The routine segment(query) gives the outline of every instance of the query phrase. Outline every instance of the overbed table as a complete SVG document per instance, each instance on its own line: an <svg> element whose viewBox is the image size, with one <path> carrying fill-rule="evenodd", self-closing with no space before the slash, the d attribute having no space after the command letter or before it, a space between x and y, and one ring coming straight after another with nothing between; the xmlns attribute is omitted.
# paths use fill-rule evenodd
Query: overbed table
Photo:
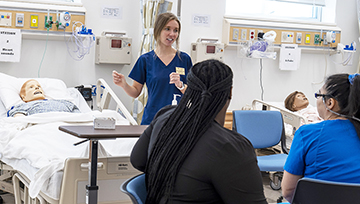
<svg viewBox="0 0 360 204"><path fill-rule="evenodd" d="M98 140L104 139L108 139L125 138L139 137L147 127L147 125L118 125L113 129L94 129L93 126L87 125L80 126L59 126L59 130L66 132L77 137L85 139L81 142L73 145L79 144L88 140L90 141L90 149L91 153L89 155L90 162L89 177L89 185L86 186L87 192L87 204L97 204L98 187L97 184L97 168L98 146Z"/></svg>

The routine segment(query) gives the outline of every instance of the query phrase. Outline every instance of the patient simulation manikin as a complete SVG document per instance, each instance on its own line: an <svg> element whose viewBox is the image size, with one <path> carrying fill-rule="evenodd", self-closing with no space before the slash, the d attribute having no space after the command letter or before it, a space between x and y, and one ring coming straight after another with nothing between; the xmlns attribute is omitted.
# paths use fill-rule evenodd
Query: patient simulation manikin
<svg viewBox="0 0 360 204"><path fill-rule="evenodd" d="M19 104L12 107L8 112L8 116L10 117L23 116L30 115L38 113L51 112L80 112L77 106L71 102L66 100L62 100L50 99L52 100L45 99L44 91L42 89L40 84L36 80L32 79L25 82L21 88L20 93L20 98L26 103Z"/></svg>
<svg viewBox="0 0 360 204"><path fill-rule="evenodd" d="M291 111L299 113L301 115L307 119L309 124L310 123L317 122L322 121L322 120L318 114L316 108L309 104L309 102L305 95L301 92L296 91L292 93L288 95L288 96L285 100L285 107Z"/></svg>

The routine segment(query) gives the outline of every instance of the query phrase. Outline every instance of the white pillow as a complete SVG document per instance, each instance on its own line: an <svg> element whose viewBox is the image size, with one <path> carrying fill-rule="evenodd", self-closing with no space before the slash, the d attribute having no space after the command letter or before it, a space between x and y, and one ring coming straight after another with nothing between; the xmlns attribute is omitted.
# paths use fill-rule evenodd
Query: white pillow
<svg viewBox="0 0 360 204"><path fill-rule="evenodd" d="M0 74L0 98L7 111L13 106L25 102L21 99L20 95L20 90L24 82L30 79L34 79L38 81L42 88L44 92L45 98L50 99L61 99L68 100L73 102L73 98L68 94L67 88L65 84L62 80L50 78L18 78L1 73Z"/></svg>

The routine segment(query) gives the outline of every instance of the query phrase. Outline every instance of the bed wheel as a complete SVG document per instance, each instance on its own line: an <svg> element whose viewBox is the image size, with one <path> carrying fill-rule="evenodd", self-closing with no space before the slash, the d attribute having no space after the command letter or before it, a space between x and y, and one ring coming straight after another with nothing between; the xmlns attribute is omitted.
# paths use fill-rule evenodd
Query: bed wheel
<svg viewBox="0 0 360 204"><path fill-rule="evenodd" d="M274 190L280 190L281 188L281 180L279 179L277 179L277 182L275 182L271 180L270 181L269 183L271 188Z"/></svg>

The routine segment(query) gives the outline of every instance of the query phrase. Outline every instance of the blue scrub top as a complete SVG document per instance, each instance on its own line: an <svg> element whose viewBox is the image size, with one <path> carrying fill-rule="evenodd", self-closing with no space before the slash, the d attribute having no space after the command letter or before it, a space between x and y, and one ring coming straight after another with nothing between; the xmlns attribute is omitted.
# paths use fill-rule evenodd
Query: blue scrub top
<svg viewBox="0 0 360 204"><path fill-rule="evenodd" d="M141 124L146 125L150 124L150 123L157 112L163 107L167 105L171 105L173 98L173 94L178 94L181 96L177 98L178 103L183 94L181 92L174 84L169 84L170 80L169 74L176 71L176 67L183 68L185 72L185 75L180 75L181 79L180 80L186 85L186 77L189 71L192 66L192 62L190 56L183 52L177 53L171 62L166 66L157 56L153 50L140 56L137 61L129 75L129 77L141 84L146 84L148 89L148 100L146 105L144 111Z"/></svg>
<svg viewBox="0 0 360 204"><path fill-rule="evenodd" d="M296 132L291 147L284 169L288 172L295 175L302 175L305 177L331 181L355 183L360 183L360 178L359 174L360 170L360 140L352 123L348 120L324 120L326 121L301 126Z"/></svg>

